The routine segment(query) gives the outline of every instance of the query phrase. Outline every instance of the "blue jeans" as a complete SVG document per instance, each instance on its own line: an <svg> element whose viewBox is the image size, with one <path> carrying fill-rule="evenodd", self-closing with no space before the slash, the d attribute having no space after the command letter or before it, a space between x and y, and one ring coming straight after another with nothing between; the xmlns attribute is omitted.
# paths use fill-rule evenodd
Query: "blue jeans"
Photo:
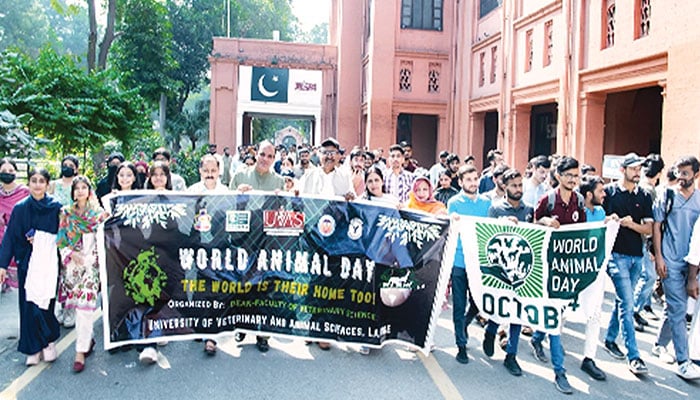
<svg viewBox="0 0 700 400"><path fill-rule="evenodd" d="M620 326L622 326L622 333L628 353L627 356L630 361L639 357L639 352L637 346L634 325L634 303L633 286L637 281L641 272L642 266L642 257L625 255L613 252L607 267L607 272L614 284L616 295L616 300L608 327L606 338L606 342L614 342L620 332Z"/></svg>
<svg viewBox="0 0 700 400"><path fill-rule="evenodd" d="M646 306L651 304L651 296L657 277L657 275L654 263L649 257L649 253L646 246L644 246L642 260L642 271L639 279L636 283L634 294L634 312L639 313Z"/></svg>
<svg viewBox="0 0 700 400"><path fill-rule="evenodd" d="M664 311L664 319L656 340L657 344L665 346L672 340L676 354L676 360L680 364L688 360L688 341L685 315L687 310L687 302L688 298L686 290L687 276L687 266L680 268L671 265L667 263L667 277L662 280L663 287L666 299L666 305Z"/></svg>
<svg viewBox="0 0 700 400"><path fill-rule="evenodd" d="M561 341L560 335L549 334L550 343L551 361L552 361L553 369L555 373L563 373L567 371L564 367L564 359L565 357L563 347ZM541 331L535 331L532 337L532 341L540 343L544 340L546 334Z"/></svg>
<svg viewBox="0 0 700 400"><path fill-rule="evenodd" d="M516 355L518 350L518 346L521 329L521 325L517 324L510 324L508 340L506 348L506 353L509 355ZM490 319L486 327L486 332L491 334L495 336L497 334L499 325L492 321Z"/></svg>
<svg viewBox="0 0 700 400"><path fill-rule="evenodd" d="M465 268L461 268L453 267L451 276L452 282L453 310L453 319L455 334L456 345L459 347L467 345L468 339L468 335L465 328L470 324L479 311L472 297L470 291L468 294L468 282ZM469 303L469 309L466 314L467 298Z"/></svg>

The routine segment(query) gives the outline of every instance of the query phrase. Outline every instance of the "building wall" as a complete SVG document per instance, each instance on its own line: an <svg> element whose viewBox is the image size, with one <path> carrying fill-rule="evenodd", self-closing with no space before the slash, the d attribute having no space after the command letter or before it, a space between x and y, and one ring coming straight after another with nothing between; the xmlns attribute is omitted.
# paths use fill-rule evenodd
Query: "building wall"
<svg viewBox="0 0 700 400"><path fill-rule="evenodd" d="M665 160L673 161L684 155L693 155L700 158L700 119L696 117L696 111L700 109L700 48L700 40L696 40L677 44L669 48L668 61L668 74L664 106L661 149L661 153Z"/></svg>
<svg viewBox="0 0 700 400"><path fill-rule="evenodd" d="M616 0L615 45L604 46L604 8L610 0L508 0L483 18L478 17L478 1L443 0L443 31L401 29L401 0L332 0L331 45L320 48L306 45L262 46L256 59L248 56L246 41L215 42L212 63L212 139L222 145L233 145L231 135L235 132L236 64L266 63L283 49L298 52L281 65L303 65L305 60L316 60L315 68L324 69L324 123L320 137L337 136L345 148L357 144L387 148L396 141L397 116L401 113L437 116L438 133L436 151L447 149L461 155L474 154L479 161L483 153L486 112L497 112L497 142L511 165L522 168L527 160L532 106L555 103L558 116L556 152L574 156L600 167L604 152L644 151L645 144L655 141L653 130L647 130L638 141L631 132L644 125L638 113L648 117L659 110L649 102L640 109L629 109L624 92L657 86L661 92L662 154L668 161L683 153L700 153L700 124L690 111L700 109L700 8L693 2L652 0L650 35L640 38L636 8L641 0ZM406 61L412 65L411 91L399 90L400 71ZM439 92L428 92L429 66L440 65ZM552 22L552 63L545 65L546 28ZM525 72L527 32L532 31L532 66ZM481 77L481 53L483 57L483 84Z"/></svg>
<svg viewBox="0 0 700 400"><path fill-rule="evenodd" d="M401 0L375 0L370 3L371 7L370 34L367 45L366 66L367 98L365 106L367 118L366 138L370 147L387 147L396 142L396 123L399 113L434 115L438 116L438 148L447 146L449 142L449 134L447 118L454 83L452 71L452 54L455 41L454 18L455 0L443 0L442 31L417 29L401 29ZM411 68L410 90L402 90L400 86L401 69ZM429 90L430 70L438 71L438 91ZM355 5L359 7L368 3L358 1ZM362 68L362 62L357 67Z"/></svg>

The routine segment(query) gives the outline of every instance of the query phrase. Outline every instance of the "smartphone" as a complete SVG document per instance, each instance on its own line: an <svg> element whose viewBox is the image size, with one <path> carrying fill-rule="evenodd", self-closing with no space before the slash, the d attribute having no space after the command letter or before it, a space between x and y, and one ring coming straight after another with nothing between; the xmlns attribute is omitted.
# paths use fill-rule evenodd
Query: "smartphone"
<svg viewBox="0 0 700 400"><path fill-rule="evenodd" d="M34 237L35 233L35 229L32 228L25 233L25 237L28 239Z"/></svg>

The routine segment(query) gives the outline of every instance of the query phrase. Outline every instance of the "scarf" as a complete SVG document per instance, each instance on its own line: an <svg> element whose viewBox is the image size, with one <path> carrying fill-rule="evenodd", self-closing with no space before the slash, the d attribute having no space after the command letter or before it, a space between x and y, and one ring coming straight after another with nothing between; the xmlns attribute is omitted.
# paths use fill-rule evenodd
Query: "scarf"
<svg viewBox="0 0 700 400"><path fill-rule="evenodd" d="M65 207L61 210L57 240L58 249L65 248L77 249L81 248L82 236L85 233L95 232L98 225L106 219L107 215L101 207L95 205L91 205L88 201L87 207L84 213L79 213L75 205Z"/></svg>
<svg viewBox="0 0 700 400"><path fill-rule="evenodd" d="M413 190L409 194L409 199L405 206L409 209L418 210L433 214L446 214L446 208L444 204L434 199L432 186L427 178L423 177L417 177L413 184ZM429 188L429 197L427 201L420 201L415 196L415 191L418 185L421 181L426 182Z"/></svg>

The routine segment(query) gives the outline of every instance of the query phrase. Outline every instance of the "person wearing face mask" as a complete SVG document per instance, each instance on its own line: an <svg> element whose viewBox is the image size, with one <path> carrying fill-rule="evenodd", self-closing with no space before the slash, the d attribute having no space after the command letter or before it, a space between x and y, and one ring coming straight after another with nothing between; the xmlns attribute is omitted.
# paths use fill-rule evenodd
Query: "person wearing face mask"
<svg viewBox="0 0 700 400"><path fill-rule="evenodd" d="M73 202L71 191L73 179L77 175L79 167L79 161L77 157L73 155L67 155L62 159L61 166L61 177L50 182L47 192L49 194L63 206L71 206ZM73 328L75 325L75 310L63 310L63 302L57 302L55 311L58 322L66 328Z"/></svg>
<svg viewBox="0 0 700 400"><path fill-rule="evenodd" d="M144 161L137 161L134 163L137 173L137 188L143 188L145 187L148 176L149 165Z"/></svg>
<svg viewBox="0 0 700 400"><path fill-rule="evenodd" d="M24 185L16 183L16 179L17 165L12 159L4 158L0 160L0 180L1 184L0 191L0 243L2 242L12 210L17 203L25 198L29 195L29 189ZM13 259L8 266L7 276L4 282L0 282L3 293L11 288L17 288L17 265Z"/></svg>
<svg viewBox="0 0 700 400"><path fill-rule="evenodd" d="M47 192L63 205L71 205L72 203L71 195L70 195L73 178L77 175L79 167L79 161L77 157L73 155L66 155L61 162L61 171L60 178L50 182L49 187Z"/></svg>
<svg viewBox="0 0 700 400"><path fill-rule="evenodd" d="M124 155L118 152L113 152L115 153L110 154L107 160L107 165L108 171L106 176L101 179L98 183L96 187L95 193L100 202L100 205L102 205L101 201L102 197L109 193L114 182L117 168L119 167L119 165L125 161Z"/></svg>

